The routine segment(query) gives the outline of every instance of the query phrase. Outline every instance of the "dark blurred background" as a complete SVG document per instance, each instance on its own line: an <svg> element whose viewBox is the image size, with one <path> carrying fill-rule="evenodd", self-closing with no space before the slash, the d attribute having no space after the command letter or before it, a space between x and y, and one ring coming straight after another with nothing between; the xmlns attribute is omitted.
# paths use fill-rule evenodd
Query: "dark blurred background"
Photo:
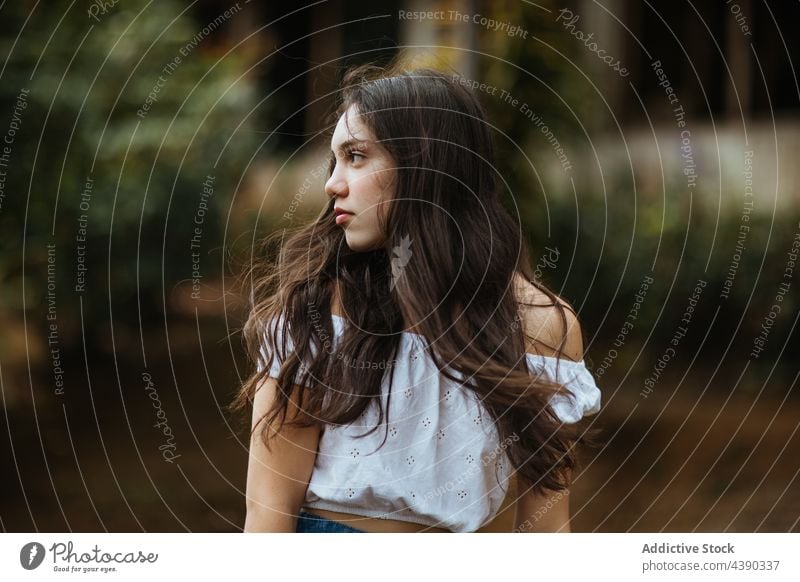
<svg viewBox="0 0 800 582"><path fill-rule="evenodd" d="M0 527L4 531L237 531L243 524L248 420L225 410L248 371L239 332L245 316L239 275L264 234L310 219L324 205L323 177L315 177L331 136L326 121L343 70L354 63L392 61L445 68L486 86L478 92L491 117L508 208L525 226L542 279L577 308L586 333L586 360L603 392L603 409L593 422L605 432L602 447L585 453L571 500L575 531L797 531L800 513L798 363L798 249L800 245L800 42L790 27L800 19L800 3L694 1L690 3L458 1L268 3L205 1L7 2L0 5L0 383L2 389Z"/></svg>

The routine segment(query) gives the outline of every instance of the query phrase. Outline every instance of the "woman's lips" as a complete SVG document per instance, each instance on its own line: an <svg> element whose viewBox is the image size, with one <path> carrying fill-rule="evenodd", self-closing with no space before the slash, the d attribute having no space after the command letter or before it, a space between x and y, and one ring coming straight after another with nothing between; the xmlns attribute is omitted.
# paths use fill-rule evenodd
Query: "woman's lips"
<svg viewBox="0 0 800 582"><path fill-rule="evenodd" d="M351 217L354 215L351 213L344 213L344 212L336 215L335 221L337 225L341 225L342 224Z"/></svg>

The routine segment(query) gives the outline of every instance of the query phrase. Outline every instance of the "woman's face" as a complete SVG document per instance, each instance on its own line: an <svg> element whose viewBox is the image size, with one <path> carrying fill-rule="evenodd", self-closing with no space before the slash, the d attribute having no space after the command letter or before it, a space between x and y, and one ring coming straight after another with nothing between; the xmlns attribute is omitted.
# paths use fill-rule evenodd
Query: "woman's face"
<svg viewBox="0 0 800 582"><path fill-rule="evenodd" d="M371 131L363 124L356 108L351 105L339 119L331 140L331 149L336 162L331 175L325 186L326 193L335 199L335 208L348 212L339 219L335 213L333 218L339 226L345 229L345 239L349 248L358 252L373 250L382 246L385 240L385 234L379 227L378 212L386 214L388 201L392 199L396 172L394 161L388 151L376 141Z"/></svg>

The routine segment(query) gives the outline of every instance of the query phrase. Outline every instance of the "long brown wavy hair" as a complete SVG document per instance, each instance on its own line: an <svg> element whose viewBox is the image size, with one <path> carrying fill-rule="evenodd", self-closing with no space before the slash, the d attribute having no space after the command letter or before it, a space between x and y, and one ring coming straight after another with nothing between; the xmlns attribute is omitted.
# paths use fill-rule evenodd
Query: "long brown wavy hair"
<svg viewBox="0 0 800 582"><path fill-rule="evenodd" d="M364 65L346 71L334 120L353 105L375 137L391 154L397 169L394 195L383 216L384 246L364 253L349 250L341 227L334 223L333 197L312 223L267 237L246 275L251 310L242 331L247 350L256 368L243 384L232 407L245 410L278 354L282 360L275 403L254 426L265 443L288 422L302 427L318 423L340 425L354 422L373 404L379 407L379 423L367 433L389 425L380 397L383 378L388 373L388 399L392 394L392 371L402 332L412 326L425 339L426 351L443 375L474 393L493 421L516 473L536 491L565 489L576 462L575 445L580 439L578 425L562 425L548 404L555 393L571 394L529 368L520 306L542 307L526 301L516 290L515 279L519 274L548 296L558 311L565 331L556 353L560 359L566 338L566 317L559 299L534 276L527 246L519 225L501 203L490 127L476 95L452 75L426 68L407 71ZM346 323L336 343L331 311L336 286ZM393 277L393 252L411 242L411 252L400 277ZM266 341L278 351L267 357L262 350ZM290 402L303 413L287 419Z"/></svg>

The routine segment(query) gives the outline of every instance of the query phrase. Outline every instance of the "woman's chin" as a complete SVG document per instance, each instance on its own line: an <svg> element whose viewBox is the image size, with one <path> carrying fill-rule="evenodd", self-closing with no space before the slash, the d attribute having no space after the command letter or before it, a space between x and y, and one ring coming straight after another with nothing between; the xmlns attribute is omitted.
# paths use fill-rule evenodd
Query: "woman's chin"
<svg viewBox="0 0 800 582"><path fill-rule="evenodd" d="M345 240L348 248L354 252L369 252L383 247L380 241L364 240L357 237L352 237L345 234Z"/></svg>

